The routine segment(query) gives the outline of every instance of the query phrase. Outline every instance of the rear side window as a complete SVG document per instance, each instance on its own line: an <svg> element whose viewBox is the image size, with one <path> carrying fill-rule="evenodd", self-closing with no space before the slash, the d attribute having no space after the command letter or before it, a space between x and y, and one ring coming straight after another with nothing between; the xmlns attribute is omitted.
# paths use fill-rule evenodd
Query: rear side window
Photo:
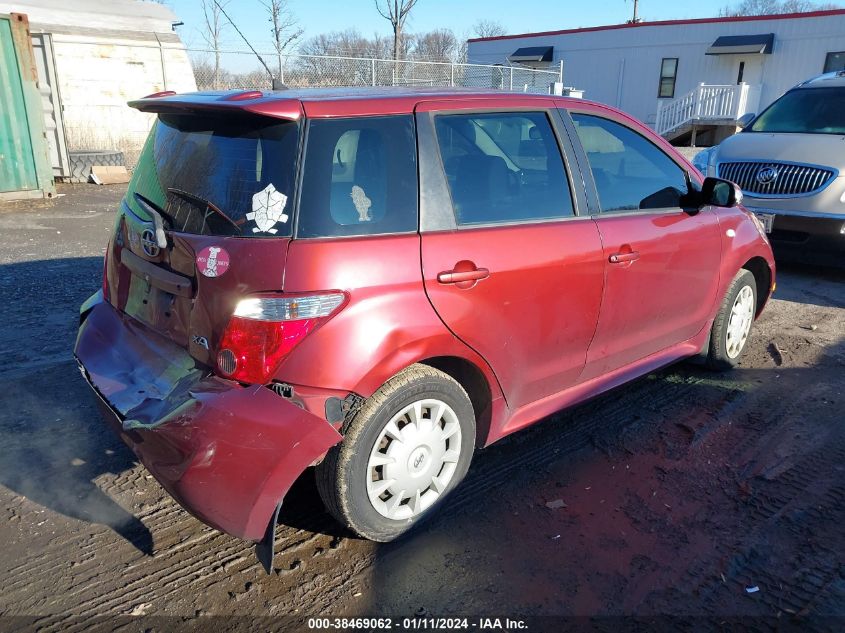
<svg viewBox="0 0 845 633"><path fill-rule="evenodd" d="M481 113L436 116L435 126L442 159L450 189L457 223L461 225L491 224L560 218L574 215L571 194L559 147L546 114L539 112Z"/></svg>
<svg viewBox="0 0 845 633"><path fill-rule="evenodd" d="M659 148L637 132L621 124L600 117L571 113L581 143L588 157L603 213L680 207L680 198L687 192L686 174L683 169Z"/></svg>
<svg viewBox="0 0 845 633"><path fill-rule="evenodd" d="M417 184L416 147L413 120L409 115L395 116L312 120L310 124L305 155L297 234L301 237L357 236L417 231Z"/></svg>

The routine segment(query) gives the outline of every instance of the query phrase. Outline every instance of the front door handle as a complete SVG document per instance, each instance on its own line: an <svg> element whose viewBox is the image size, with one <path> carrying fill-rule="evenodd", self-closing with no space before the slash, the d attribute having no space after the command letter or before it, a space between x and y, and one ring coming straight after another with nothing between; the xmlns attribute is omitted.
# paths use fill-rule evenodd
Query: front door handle
<svg viewBox="0 0 845 633"><path fill-rule="evenodd" d="M442 284L459 284L467 282L475 282L487 278L490 274L488 269L484 268L477 268L477 269L465 271L458 271L454 270L442 272L437 275L438 282Z"/></svg>
<svg viewBox="0 0 845 633"><path fill-rule="evenodd" d="M609 256L609 262L615 264L619 263L632 262L639 259L639 252L635 251L629 252L622 252L613 254Z"/></svg>

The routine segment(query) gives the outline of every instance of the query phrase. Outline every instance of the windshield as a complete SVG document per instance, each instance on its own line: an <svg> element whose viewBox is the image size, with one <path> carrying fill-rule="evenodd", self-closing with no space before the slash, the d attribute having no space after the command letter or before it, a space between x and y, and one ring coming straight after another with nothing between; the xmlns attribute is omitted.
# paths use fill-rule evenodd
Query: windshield
<svg viewBox="0 0 845 633"><path fill-rule="evenodd" d="M788 92L775 102L756 119L749 130L753 132L845 134L845 88L811 88L799 89Z"/></svg>
<svg viewBox="0 0 845 633"><path fill-rule="evenodd" d="M298 123L240 114L214 115L161 114L158 118L142 151L125 200L133 212L142 217L150 217L150 206L161 215L167 228L180 232L213 235L233 235L247 237L278 237L291 235L291 213L298 144Z"/></svg>

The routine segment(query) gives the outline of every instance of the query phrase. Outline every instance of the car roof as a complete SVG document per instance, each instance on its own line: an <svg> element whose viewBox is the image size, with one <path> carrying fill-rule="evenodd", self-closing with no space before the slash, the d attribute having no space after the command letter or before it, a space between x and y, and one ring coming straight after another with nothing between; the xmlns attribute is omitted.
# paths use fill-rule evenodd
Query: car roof
<svg viewBox="0 0 845 633"><path fill-rule="evenodd" d="M328 117L335 116L393 114L412 113L417 104L426 101L491 100L504 107L509 103L544 102L554 101L556 105L565 107L571 103L584 103L584 100L542 94L466 88L374 87L340 87L336 88L295 88L273 91L241 90L194 92L177 94L171 91L156 93L129 103L131 107L147 112L164 112L218 110L243 110L257 114L294 119L303 115Z"/></svg>
<svg viewBox="0 0 845 633"><path fill-rule="evenodd" d="M845 70L841 71L831 72L814 77L799 84L795 87L800 89L815 88L840 87L845 86Z"/></svg>

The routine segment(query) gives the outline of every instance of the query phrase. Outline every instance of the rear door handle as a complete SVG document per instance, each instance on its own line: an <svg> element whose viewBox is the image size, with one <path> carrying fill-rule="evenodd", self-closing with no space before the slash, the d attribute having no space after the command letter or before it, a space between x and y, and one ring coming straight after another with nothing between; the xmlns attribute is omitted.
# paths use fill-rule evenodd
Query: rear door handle
<svg viewBox="0 0 845 633"><path fill-rule="evenodd" d="M631 262L639 259L639 252L635 251L630 252L622 252L613 254L609 256L609 262L614 264L619 263Z"/></svg>
<svg viewBox="0 0 845 633"><path fill-rule="evenodd" d="M466 271L448 271L442 272L437 275L438 282L442 284L455 284L465 282L469 282L481 280L487 278L490 274L488 269L484 268L477 268L477 269Z"/></svg>

